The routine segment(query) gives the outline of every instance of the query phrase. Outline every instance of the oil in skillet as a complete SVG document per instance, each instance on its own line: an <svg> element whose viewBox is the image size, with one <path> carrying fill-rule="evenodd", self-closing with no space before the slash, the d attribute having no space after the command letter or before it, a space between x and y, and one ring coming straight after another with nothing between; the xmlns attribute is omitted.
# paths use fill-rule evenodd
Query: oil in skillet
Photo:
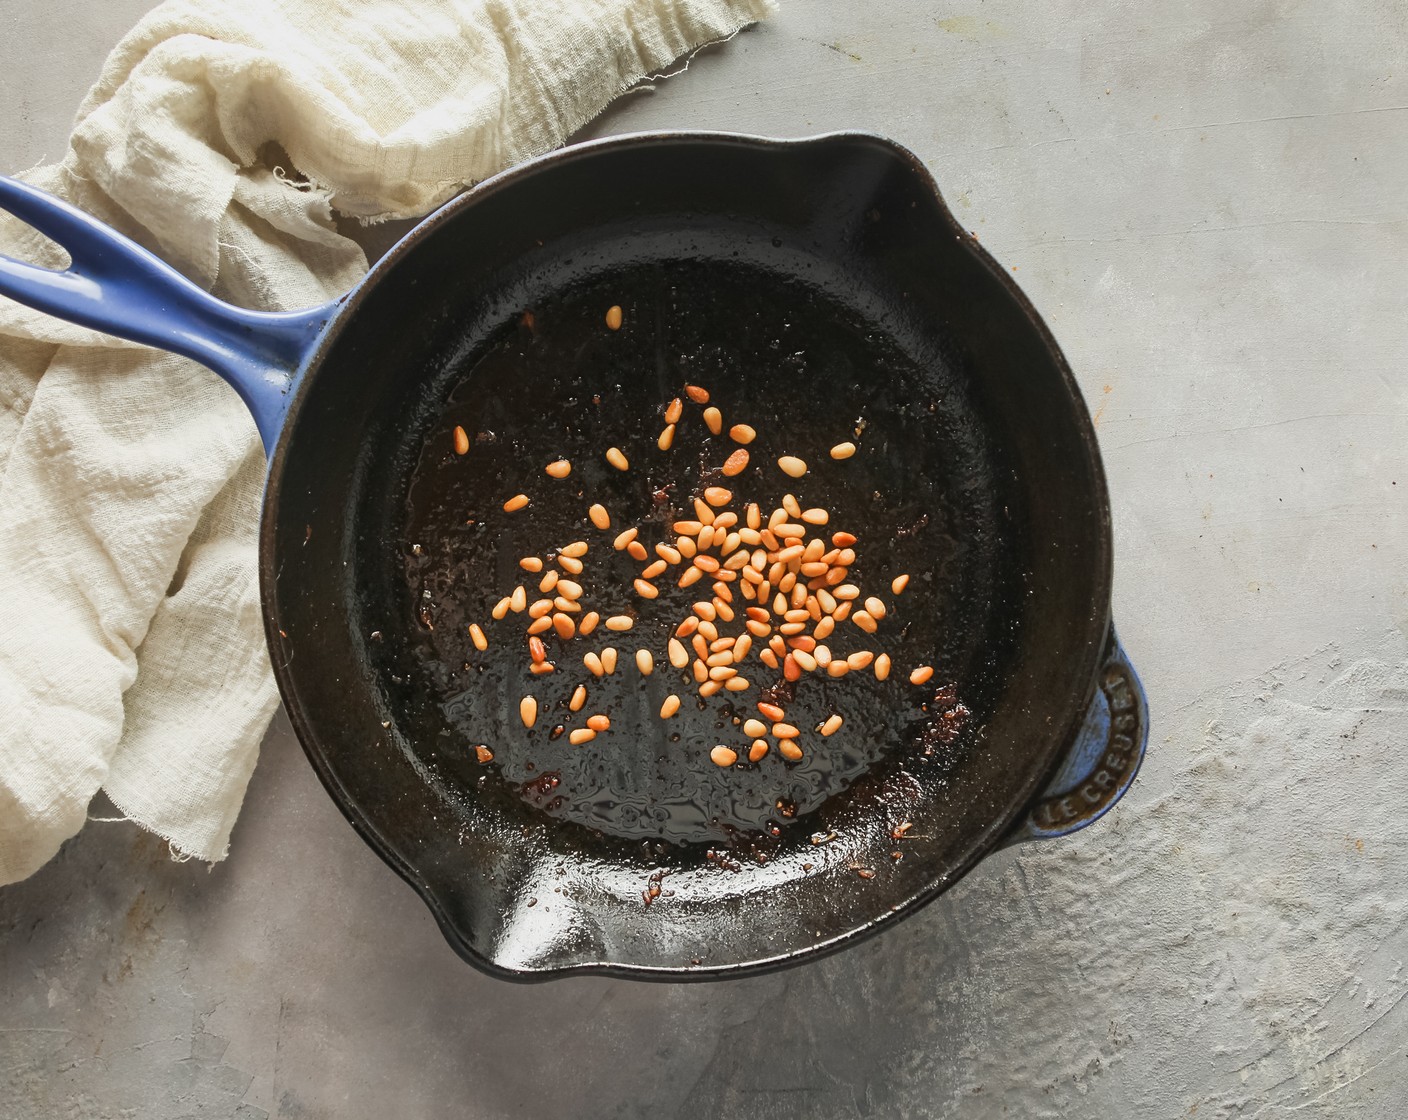
<svg viewBox="0 0 1408 1120"><path fill-rule="evenodd" d="M596 587L629 589L640 568L609 544L619 527L638 523L642 539L669 540L669 523L688 514L695 487L719 482L771 509L786 491L832 512L832 527L851 527L870 547L858 552L856 578L875 588L909 572L904 623L883 639L897 667L933 663L943 671L971 664L985 631L986 567L969 562L991 515L950 479L971 452L957 423L952 442L932 437L953 409L931 410L935 401L958 392L943 370L921 364L821 295L750 269L714 263L651 267L600 277L535 306L469 360L423 453L408 498L406 534L420 549L405 560L407 594L435 627L421 631L420 665L454 744L488 744L504 781L542 811L621 837L712 843L775 827L779 801L803 817L886 756L910 748L924 722L916 704L925 696L898 670L882 683L868 673L798 682L787 719L808 732L805 759L791 766L776 755L721 770L709 758L718 743L747 756L742 721L755 716L758 689L698 700L693 682L664 659L669 633L696 596L662 581L660 597L646 604L626 592L601 613L634 612L629 641L602 628L552 654L559 671L536 678L528 673L521 617L492 622L493 603L526 577L518 559L577 539L589 540ZM696 411L679 422L669 452L658 449L663 408L688 383L707 385L726 421L755 428L748 468L723 480L719 468L735 446L725 430L713 436ZM568 708L576 684L587 683L591 710L610 714L612 730L576 747L551 729L582 724ZM610 677L595 679L580 666L584 651L620 647L623 665ZM472 749L438 758L470 787L479 776ZM776 460L792 453L813 467L799 480L780 473ZM824 739L810 731L837 710L846 714L844 731ZM531 730L518 721L518 699L536 696L541 714ZM615 513L610 534L593 526L587 510L596 501ZM652 650L657 668L648 678L637 673L630 656L641 647ZM530 506L506 518L502 503L519 492L531 495ZM678 716L662 722L660 704L672 692L683 700ZM565 478L545 478L543 466L561 458L573 464ZM603 308L623 308L621 330L603 329ZM845 462L831 461L827 450L845 441L858 448ZM632 469L617 471L602 454L621 447ZM453 430L463 426L474 451L455 455ZM535 794L544 769L556 776L551 798ZM482 625L490 648L477 650L467 627ZM758 665L757 686L775 684Z"/></svg>

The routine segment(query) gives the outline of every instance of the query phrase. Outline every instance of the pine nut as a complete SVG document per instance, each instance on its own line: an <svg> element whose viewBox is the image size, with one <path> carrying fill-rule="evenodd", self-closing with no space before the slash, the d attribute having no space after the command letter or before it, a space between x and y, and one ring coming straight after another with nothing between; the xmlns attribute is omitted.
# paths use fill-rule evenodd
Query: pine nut
<svg viewBox="0 0 1408 1120"><path fill-rule="evenodd" d="M658 596L658 589L652 584L645 580L637 577L633 582L633 586L637 594L644 598L653 599Z"/></svg>
<svg viewBox="0 0 1408 1120"><path fill-rule="evenodd" d="M798 738L801 733L799 729L793 725L781 722L775 722L771 729L771 734L776 738L781 739Z"/></svg>
<svg viewBox="0 0 1408 1120"><path fill-rule="evenodd" d="M554 599L554 606L557 611L567 613L580 613L582 605L574 600L561 595Z"/></svg>
<svg viewBox="0 0 1408 1120"><path fill-rule="evenodd" d="M797 662L793 653L789 652L784 656L783 663L783 673L785 681L794 682L800 679L802 673L802 669L799 662Z"/></svg>
<svg viewBox="0 0 1408 1120"><path fill-rule="evenodd" d="M894 578L891 584L892 593L898 595L904 591L908 584L910 578L908 574L902 574Z"/></svg>
<svg viewBox="0 0 1408 1120"><path fill-rule="evenodd" d="M859 597L860 593L860 589L853 584L846 583L834 588L833 593L836 599L841 600L853 600Z"/></svg>
<svg viewBox="0 0 1408 1120"><path fill-rule="evenodd" d="M571 711L575 712L580 710L586 701L587 695L587 690L585 685L580 684L576 686L569 702L569 707Z"/></svg>
<svg viewBox="0 0 1408 1120"><path fill-rule="evenodd" d="M912 671L909 676L910 683L916 685L921 685L927 682L933 676L933 669L929 666L920 666Z"/></svg>
<svg viewBox="0 0 1408 1120"><path fill-rule="evenodd" d="M850 442L843 442L833 446L830 450L830 457L836 460L843 460L851 457L856 453L856 448L854 444Z"/></svg>
<svg viewBox="0 0 1408 1120"><path fill-rule="evenodd" d="M821 735L828 737L840 729L844 721L842 716L838 714L832 714L822 723L818 729Z"/></svg>
<svg viewBox="0 0 1408 1120"><path fill-rule="evenodd" d="M732 498L732 492L722 487L707 487L703 493L704 498L712 507L720 507L727 504Z"/></svg>
<svg viewBox="0 0 1408 1120"><path fill-rule="evenodd" d="M770 720L774 722L781 721L785 716L784 710L776 705L768 702L759 702L756 706L759 711Z"/></svg>
<svg viewBox="0 0 1408 1120"><path fill-rule="evenodd" d="M585 666L594 676L599 677L604 676L605 670L601 658L594 652L589 652L583 655L583 662Z"/></svg>
<svg viewBox="0 0 1408 1120"><path fill-rule="evenodd" d="M865 599L865 609L871 616L878 620L884 618L887 612L887 609L882 601L877 598L872 596Z"/></svg>
<svg viewBox="0 0 1408 1120"><path fill-rule="evenodd" d="M832 660L832 654L828 646L824 644L819 644L814 648L813 655L818 665L824 669L828 668Z"/></svg>
<svg viewBox="0 0 1408 1120"><path fill-rule="evenodd" d="M750 687L750 680L741 676L735 676L725 681L724 686L727 691L736 692L743 691Z"/></svg>
<svg viewBox="0 0 1408 1120"><path fill-rule="evenodd" d="M682 416L683 406L683 402L677 397L672 399L665 409L664 418L667 424L672 425L676 425Z"/></svg>
<svg viewBox="0 0 1408 1120"><path fill-rule="evenodd" d="M556 633L561 640L570 640L576 633L576 625L572 618L569 614L559 612L554 614L551 621Z"/></svg>
<svg viewBox="0 0 1408 1120"><path fill-rule="evenodd" d="M619 330L622 325L623 319L623 312L621 307L617 305L613 305L607 311L605 317L605 322L608 329L615 331Z"/></svg>
<svg viewBox="0 0 1408 1120"><path fill-rule="evenodd" d="M570 744L574 745L582 745L591 741L595 738L597 733L589 728L578 728L572 730L568 736Z"/></svg>
<svg viewBox="0 0 1408 1120"><path fill-rule="evenodd" d="M535 635L543 633L552 628L553 622L551 617L544 615L534 620L529 626L526 631L529 636Z"/></svg>
<svg viewBox="0 0 1408 1120"><path fill-rule="evenodd" d="M609 630L617 632L629 631L634 625L632 617L621 615L608 617L604 623L605 627Z"/></svg>
<svg viewBox="0 0 1408 1120"><path fill-rule="evenodd" d="M832 543L838 547L848 547L857 543L857 538L852 534L845 532L837 532L832 535Z"/></svg>
<svg viewBox="0 0 1408 1120"><path fill-rule="evenodd" d="M625 550L630 543L634 542L638 534L638 530L635 526L618 533L613 542L613 548L618 551ZM593 506L592 521L600 528L609 527L609 520L606 516L606 510L600 506ZM600 511L600 520L598 516L596 511Z"/></svg>
<svg viewBox="0 0 1408 1120"><path fill-rule="evenodd" d="M583 636L587 636L593 631L600 620L600 615L595 610L586 614L578 625L578 633Z"/></svg>
<svg viewBox="0 0 1408 1120"><path fill-rule="evenodd" d="M670 450L673 444L674 437L676 430L676 424L668 424L661 432L657 440L657 446L659 450L666 451Z"/></svg>
<svg viewBox="0 0 1408 1120"><path fill-rule="evenodd" d="M718 435L722 432L722 417L718 408L712 406L704 409L703 414L703 418L711 434Z"/></svg>
<svg viewBox="0 0 1408 1120"><path fill-rule="evenodd" d="M756 432L754 428L746 424L737 424L730 427L729 434L731 439L740 444L750 444L756 437Z"/></svg>
<svg viewBox="0 0 1408 1120"><path fill-rule="evenodd" d="M486 650L488 645L487 640L481 627L477 624L470 624L468 628L474 646L480 651Z"/></svg>
<svg viewBox="0 0 1408 1120"><path fill-rule="evenodd" d="M891 660L888 654L881 653L876 659L874 665L874 671L876 679L880 681L886 680L890 674L891 664Z"/></svg>
<svg viewBox="0 0 1408 1120"><path fill-rule="evenodd" d="M710 697L721 691L725 682L706 679L699 687L699 696L705 698Z"/></svg>
<svg viewBox="0 0 1408 1120"><path fill-rule="evenodd" d="M844 660L833 660L827 667L827 672L830 677L839 678L848 674L850 670L849 664Z"/></svg>
<svg viewBox="0 0 1408 1120"><path fill-rule="evenodd" d="M492 761L494 756L492 750L484 745L476 745L474 749L476 754L477 761L483 764Z"/></svg>
<svg viewBox="0 0 1408 1120"><path fill-rule="evenodd" d="M758 762L768 753L769 745L764 739L755 739L751 745L748 756L749 762Z"/></svg>
<svg viewBox="0 0 1408 1120"><path fill-rule="evenodd" d="M571 472L571 464L569 460L561 459L550 463L545 468L545 473L556 479L562 479L567 477Z"/></svg>
<svg viewBox="0 0 1408 1120"><path fill-rule="evenodd" d="M695 403L700 404L707 404L710 398L708 391L698 386L686 384L684 388L684 392L689 399Z"/></svg>
<svg viewBox="0 0 1408 1120"><path fill-rule="evenodd" d="M716 745L710 752L711 761L719 767L729 767L735 764L738 758L737 752L723 745Z"/></svg>
<svg viewBox="0 0 1408 1120"><path fill-rule="evenodd" d="M807 672L815 672L818 666L816 659L812 654L800 649L794 648L790 654L792 658L801 669Z"/></svg>
<svg viewBox="0 0 1408 1120"><path fill-rule="evenodd" d="M666 571L668 567L667 562L662 559L654 562L641 571L641 578L648 580L652 580L658 577Z"/></svg>
<svg viewBox="0 0 1408 1120"><path fill-rule="evenodd" d="M470 445L470 441L466 430L461 426L457 425L454 430L453 437L454 449L457 455L463 455L468 452Z"/></svg>
<svg viewBox="0 0 1408 1120"><path fill-rule="evenodd" d="M506 617L511 605L511 598L506 596L499 600L491 611L491 616L497 620L501 620Z"/></svg>
<svg viewBox="0 0 1408 1120"><path fill-rule="evenodd" d="M785 760L794 762L801 760L803 756L803 752L799 745L793 740L787 740L780 742L778 748L780 753Z"/></svg>
<svg viewBox="0 0 1408 1120"><path fill-rule="evenodd" d="M540 558L534 557L522 557L519 562L520 567L529 572L534 573L542 572L543 567L543 562Z"/></svg>
<svg viewBox="0 0 1408 1120"><path fill-rule="evenodd" d="M539 593L548 594L554 591L561 577L559 571L550 568L544 575L538 586Z"/></svg>
<svg viewBox="0 0 1408 1120"><path fill-rule="evenodd" d="M611 724L609 718L604 714L594 714L586 720L587 727L596 732L603 732L610 729Z"/></svg>
<svg viewBox="0 0 1408 1120"><path fill-rule="evenodd" d="M874 657L873 652L866 650L861 650L851 654L845 659L850 669L859 671L864 669L870 665Z"/></svg>
<svg viewBox="0 0 1408 1120"><path fill-rule="evenodd" d="M607 647L601 651L600 658L603 669L606 674L612 674L616 671L618 654L614 647Z"/></svg>
<svg viewBox="0 0 1408 1120"><path fill-rule="evenodd" d="M804 460L794 456L782 456L777 461L779 468L790 477L799 478L807 473L808 467Z"/></svg>
<svg viewBox="0 0 1408 1120"><path fill-rule="evenodd" d="M643 648L636 650L635 659L638 670L642 675L648 676L653 673L654 665L654 661L653 656L649 650Z"/></svg>
<svg viewBox="0 0 1408 1120"><path fill-rule="evenodd" d="M672 525L672 530L683 537L696 537L700 533L704 526L704 522L693 520L677 520Z"/></svg>
<svg viewBox="0 0 1408 1120"><path fill-rule="evenodd" d="M854 624L863 630L868 633L875 633L878 629L878 624L868 611L863 610L854 612L851 618Z"/></svg>
<svg viewBox="0 0 1408 1120"><path fill-rule="evenodd" d="M546 659L546 651L540 639L535 636L529 638L528 645L530 656L533 662L538 663L543 663Z"/></svg>
<svg viewBox="0 0 1408 1120"><path fill-rule="evenodd" d="M766 648L759 651L758 658L766 665L770 668L776 671L780 668L778 660L774 652L770 648Z"/></svg>
<svg viewBox="0 0 1408 1120"><path fill-rule="evenodd" d="M621 471L626 471L629 467L629 463L623 452L618 448L613 446L606 451L605 456L608 463L615 468Z"/></svg>
<svg viewBox="0 0 1408 1120"><path fill-rule="evenodd" d="M564 579L559 579L556 586L559 595L571 601L575 601L581 598L584 592L580 584L570 580Z"/></svg>
<svg viewBox="0 0 1408 1120"><path fill-rule="evenodd" d="M536 721L538 710L538 705L536 699L530 695L523 697L520 701L520 716L525 727L533 727Z"/></svg>
<svg viewBox="0 0 1408 1120"><path fill-rule="evenodd" d="M577 575L581 574L584 566L581 561L574 557L560 554L558 555L557 560L558 565L570 574Z"/></svg>
<svg viewBox="0 0 1408 1120"><path fill-rule="evenodd" d="M660 718L667 719L672 717L678 712L680 705L680 698L674 694L669 694L662 703L660 711Z"/></svg>
<svg viewBox="0 0 1408 1120"><path fill-rule="evenodd" d="M509 598L509 609L516 613L520 613L526 608L527 602L526 589L521 585L515 587Z"/></svg>
<svg viewBox="0 0 1408 1120"><path fill-rule="evenodd" d="M524 494L520 493L512 497L504 503L503 508L505 512L514 512L523 508L529 504L529 498Z"/></svg>
<svg viewBox="0 0 1408 1120"><path fill-rule="evenodd" d="M579 558L587 554L589 550L589 545L584 541L575 541L564 547L559 550L559 555L574 558Z"/></svg>
<svg viewBox="0 0 1408 1120"><path fill-rule="evenodd" d="M646 559L648 554L645 548L641 542L637 540L633 540L627 545L626 549L627 553L630 557L638 562L642 562Z"/></svg>
<svg viewBox="0 0 1408 1120"><path fill-rule="evenodd" d="M688 653L682 643L676 638L669 639L667 648L670 662L672 666L678 669L686 667L689 661Z"/></svg>

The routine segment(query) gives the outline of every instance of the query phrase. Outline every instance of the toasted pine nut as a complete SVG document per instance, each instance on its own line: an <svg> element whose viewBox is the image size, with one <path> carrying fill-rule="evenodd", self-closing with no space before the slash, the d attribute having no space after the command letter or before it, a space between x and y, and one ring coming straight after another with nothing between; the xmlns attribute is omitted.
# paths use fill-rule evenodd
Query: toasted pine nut
<svg viewBox="0 0 1408 1120"><path fill-rule="evenodd" d="M580 584L570 580L564 579L559 579L557 586L557 591L560 596L572 601L580 599L584 592Z"/></svg>
<svg viewBox="0 0 1408 1120"><path fill-rule="evenodd" d="M648 650L643 648L636 650L635 659L638 670L642 675L648 676L653 673L654 665L654 659L652 653Z"/></svg>
<svg viewBox="0 0 1408 1120"><path fill-rule="evenodd" d="M703 577L705 571L692 565L683 571L680 578L677 582L677 586L681 588L687 588Z"/></svg>
<svg viewBox="0 0 1408 1120"><path fill-rule="evenodd" d="M840 729L843 723L843 717L839 714L832 714L822 723L818 729L821 735L828 737Z"/></svg>
<svg viewBox="0 0 1408 1120"><path fill-rule="evenodd" d="M842 460L850 458L855 454L856 448L854 444L850 442L843 442L833 446L830 450L830 456L835 460Z"/></svg>
<svg viewBox="0 0 1408 1120"><path fill-rule="evenodd" d="M855 625L859 627L867 633L875 633L878 628L878 624L869 612L864 610L860 610L851 615L851 619Z"/></svg>
<svg viewBox="0 0 1408 1120"><path fill-rule="evenodd" d="M855 670L862 670L870 665L874 656L872 652L867 650L862 650L853 653L847 656L846 661L850 669Z"/></svg>
<svg viewBox="0 0 1408 1120"><path fill-rule="evenodd" d="M468 628L472 641L477 650L483 651L487 649L487 640L481 627L477 624L470 624Z"/></svg>
<svg viewBox="0 0 1408 1120"><path fill-rule="evenodd" d="M695 520L677 520L672 525L672 531L686 538L698 536L704 526L703 522Z"/></svg>
<svg viewBox="0 0 1408 1120"><path fill-rule="evenodd" d="M883 619L887 613L887 609L884 603L876 597L871 596L866 598L864 603L866 611L873 617L878 620Z"/></svg>
<svg viewBox="0 0 1408 1120"><path fill-rule="evenodd" d="M727 504L732 498L732 492L725 488L719 487L707 487L704 492L704 498L711 506L720 507Z"/></svg>
<svg viewBox="0 0 1408 1120"><path fill-rule="evenodd" d="M573 745L582 745L593 740L597 733L593 730L589 728L578 728L573 730L568 734L569 742Z"/></svg>
<svg viewBox="0 0 1408 1120"><path fill-rule="evenodd" d="M695 498L692 503L696 512L696 517L701 526L710 526L714 524L716 518L712 505L701 498Z"/></svg>
<svg viewBox="0 0 1408 1120"><path fill-rule="evenodd" d="M462 456L468 452L470 445L470 441L466 430L461 426L456 425L453 434L453 439L454 449L457 454Z"/></svg>
<svg viewBox="0 0 1408 1120"><path fill-rule="evenodd" d="M581 561L574 557L561 554L558 555L557 560L558 565L570 574L577 575L581 574L584 566Z"/></svg>
<svg viewBox="0 0 1408 1120"><path fill-rule="evenodd" d="M520 567L529 572L534 573L542 572L543 566L543 561L537 557L526 556L520 559L519 563Z"/></svg>
<svg viewBox="0 0 1408 1120"><path fill-rule="evenodd" d="M698 386L686 384L683 390L692 402L699 404L708 404L710 397L708 391Z"/></svg>
<svg viewBox="0 0 1408 1120"><path fill-rule="evenodd" d="M755 739L751 745L748 755L749 762L757 762L767 755L769 745L764 739Z"/></svg>
<svg viewBox="0 0 1408 1120"><path fill-rule="evenodd" d="M730 427L729 434L731 439L740 444L750 444L756 437L756 432L754 428L746 424L737 424Z"/></svg>
<svg viewBox="0 0 1408 1120"><path fill-rule="evenodd" d="M803 752L799 745L793 740L784 740L778 745L779 752L786 761L799 761L803 756Z"/></svg>
<svg viewBox="0 0 1408 1120"><path fill-rule="evenodd" d="M910 578L908 574L902 574L894 578L891 584L892 593L897 595L903 592L907 586Z"/></svg>
<svg viewBox="0 0 1408 1120"><path fill-rule="evenodd" d="M554 591L561 577L559 572L554 569L549 569L540 581L538 587L539 591L544 594L548 594Z"/></svg>
<svg viewBox="0 0 1408 1120"><path fill-rule="evenodd" d="M784 710L776 705L766 702L759 702L756 706L760 712L774 722L781 721L785 716Z"/></svg>
<svg viewBox="0 0 1408 1120"><path fill-rule="evenodd" d="M611 725L609 717L604 714L594 714L587 719L586 723L587 727L594 731L601 732L608 730Z"/></svg>
<svg viewBox="0 0 1408 1120"><path fill-rule="evenodd" d="M628 631L633 627L634 621L631 617L623 615L607 617L604 624L607 629L612 631L621 632Z"/></svg>
<svg viewBox="0 0 1408 1120"><path fill-rule="evenodd" d="M529 504L529 498L524 494L520 493L512 497L503 504L503 508L505 512L514 512L523 508Z"/></svg>
<svg viewBox="0 0 1408 1120"><path fill-rule="evenodd" d="M589 508L589 517L595 527L604 531L610 527L610 517L604 506L598 503L594 503ZM624 544L616 543L617 549L623 548ZM636 530L632 529L625 531L634 535ZM616 538L618 542L625 532Z"/></svg>
<svg viewBox="0 0 1408 1120"><path fill-rule="evenodd" d="M589 545L584 541L574 541L559 550L559 555L574 558L579 558L587 554L589 550Z"/></svg>
<svg viewBox="0 0 1408 1120"><path fill-rule="evenodd" d="M758 657L765 665L774 670L779 669L779 662L774 652L770 648L766 648L759 651Z"/></svg>
<svg viewBox="0 0 1408 1120"><path fill-rule="evenodd" d="M674 694L669 694L662 703L660 711L660 717L665 720L672 717L678 712L680 705L680 700L678 696Z"/></svg>
<svg viewBox="0 0 1408 1120"><path fill-rule="evenodd" d="M572 638L576 632L576 624L569 614L559 612L552 615L552 623L558 637L564 641Z"/></svg>
<svg viewBox="0 0 1408 1120"><path fill-rule="evenodd" d="M530 695L523 697L520 701L520 716L524 726L530 728L535 724L538 712L538 705L536 699Z"/></svg>
<svg viewBox="0 0 1408 1120"><path fill-rule="evenodd" d="M535 619L528 627L526 633L530 636L543 633L552 628L553 622L552 618L547 615L543 615Z"/></svg>
<svg viewBox="0 0 1408 1120"><path fill-rule="evenodd" d="M853 584L846 583L834 588L832 593L837 600L853 600L859 597L860 593L859 588Z"/></svg>
<svg viewBox="0 0 1408 1120"><path fill-rule="evenodd" d="M604 675L605 670L601 658L594 652L590 651L583 655L583 662L586 668L595 676L600 677Z"/></svg>
<svg viewBox="0 0 1408 1120"><path fill-rule="evenodd" d="M722 417L718 408L711 406L703 410L703 417L707 426L712 434L717 435L721 433L722 429Z"/></svg>
<svg viewBox="0 0 1408 1120"><path fill-rule="evenodd" d="M643 544L637 540L633 540L627 545L626 550L629 556L638 562L642 562L646 559L648 554Z"/></svg>
<svg viewBox="0 0 1408 1120"><path fill-rule="evenodd" d="M538 663L543 663L546 659L546 651L540 639L535 636L529 638L528 645L530 656L533 662Z"/></svg>
<svg viewBox="0 0 1408 1120"><path fill-rule="evenodd" d="M564 459L560 459L547 464L544 471L551 477L558 479L566 478L571 472L571 464L569 460Z"/></svg>
<svg viewBox="0 0 1408 1120"><path fill-rule="evenodd" d="M621 471L627 470L629 466L629 462L623 452L618 448L613 446L606 451L605 457L609 464Z"/></svg>
<svg viewBox="0 0 1408 1120"><path fill-rule="evenodd" d="M701 697L705 698L710 697L718 693L726 682L706 679L700 685L698 692Z"/></svg>
<svg viewBox="0 0 1408 1120"><path fill-rule="evenodd" d="M637 594L644 598L653 599L658 596L658 590L652 583L640 578L636 578L633 583L634 588Z"/></svg>
<svg viewBox="0 0 1408 1120"><path fill-rule="evenodd" d="M793 725L782 722L775 722L771 729L771 733L775 738L782 739L795 738L799 737L801 733L799 729Z"/></svg>
<svg viewBox="0 0 1408 1120"><path fill-rule="evenodd" d="M667 451L671 449L676 429L676 424L668 424L661 432L657 440L657 445L660 450Z"/></svg>
<svg viewBox="0 0 1408 1120"><path fill-rule="evenodd" d="M600 615L595 610L586 614L578 625L578 633L583 636L587 636L594 630L600 619Z"/></svg>
<svg viewBox="0 0 1408 1120"><path fill-rule="evenodd" d="M693 604L692 610L699 618L712 623L717 617L717 612L715 606L709 602L700 601Z"/></svg>
<svg viewBox="0 0 1408 1120"><path fill-rule="evenodd" d="M641 571L641 578L648 580L652 580L657 578L667 570L668 564L665 560L661 559L653 562Z"/></svg>
<svg viewBox="0 0 1408 1120"><path fill-rule="evenodd" d="M664 418L667 424L673 425L678 423L682 415L683 407L683 402L677 397L672 399L666 407L664 414Z"/></svg>
<svg viewBox="0 0 1408 1120"><path fill-rule="evenodd" d="M609 675L615 672L617 665L618 654L614 647L607 647L601 651L600 658L605 673Z"/></svg>
<svg viewBox="0 0 1408 1120"><path fill-rule="evenodd" d="M734 765L738 759L737 752L723 745L717 745L710 751L710 758L717 766L726 767Z"/></svg>
<svg viewBox="0 0 1408 1120"><path fill-rule="evenodd" d="M877 680L883 681L887 679L889 675L891 667L891 660L888 654L881 653L876 659L874 663L874 672Z"/></svg>
<svg viewBox="0 0 1408 1120"><path fill-rule="evenodd" d="M511 605L511 598L507 596L500 599L491 612L491 616L497 620L501 620L506 617Z"/></svg>
<svg viewBox="0 0 1408 1120"><path fill-rule="evenodd" d="M569 707L571 711L575 712L580 710L586 701L587 695L587 690L585 685L579 683L574 690L569 702Z"/></svg>
<svg viewBox="0 0 1408 1120"><path fill-rule="evenodd" d="M927 665L918 667L911 672L909 676L910 683L916 685L921 685L925 683L933 676L933 668Z"/></svg>
<svg viewBox="0 0 1408 1120"><path fill-rule="evenodd" d="M833 660L827 667L827 672L830 677L837 678L844 676L850 671L850 667L847 661L843 660Z"/></svg>

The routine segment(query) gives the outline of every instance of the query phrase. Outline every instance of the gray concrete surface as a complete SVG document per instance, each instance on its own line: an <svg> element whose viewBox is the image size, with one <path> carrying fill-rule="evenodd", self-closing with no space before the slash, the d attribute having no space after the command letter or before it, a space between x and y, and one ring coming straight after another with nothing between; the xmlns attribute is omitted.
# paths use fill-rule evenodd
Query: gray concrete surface
<svg viewBox="0 0 1408 1120"><path fill-rule="evenodd" d="M592 131L693 125L787 134L853 126L888 132L921 154L966 222L1015 273L1062 341L1098 420L1115 505L1117 620L1152 697L1154 740L1141 781L1110 818L1075 839L995 856L925 913L861 947L807 968L726 985L666 987L583 980L520 989L477 976L452 955L410 892L352 835L319 788L281 716L271 731L225 865L174 865L159 842L124 824L93 823L40 875L0 892L0 1117L470 1117L1121 1117L1395 1118L1408 1114L1408 814L1408 521L1408 16L1399 0L1095 2L789 0L775 23L697 58L686 76L623 100ZM0 13L0 166L12 170L57 153L83 87L143 0L64 0Z"/></svg>

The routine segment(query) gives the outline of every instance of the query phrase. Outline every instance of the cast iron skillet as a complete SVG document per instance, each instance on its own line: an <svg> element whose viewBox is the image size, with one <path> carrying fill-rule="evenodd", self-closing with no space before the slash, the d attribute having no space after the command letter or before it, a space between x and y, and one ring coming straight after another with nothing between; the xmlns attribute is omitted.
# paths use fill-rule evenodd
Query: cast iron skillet
<svg viewBox="0 0 1408 1120"><path fill-rule="evenodd" d="M1057 344L1013 281L951 217L918 159L892 142L853 132L797 141L686 132L628 136L572 147L507 171L451 202L408 234L347 297L308 311L262 315L221 304L97 221L21 183L0 179L0 203L69 250L71 269L54 273L0 257L0 293L67 319L194 357L225 377L249 404L271 458L261 530L261 575L271 659L290 718L318 775L356 830L427 902L457 953L499 977L529 980L583 971L662 980L732 976L793 963L842 946L920 908L1001 844L1070 833L1100 816L1132 783L1148 737L1144 695L1110 628L1111 536L1106 489L1090 419ZM784 698L808 745L804 761L713 766L710 744L747 745L736 724L775 677L703 702L664 658L666 636L695 597L669 583L627 636L604 631L551 648L557 674L529 677L521 617L492 621L491 605L523 576L516 558L588 539L599 587L628 586L636 571L608 538L627 523L659 541L734 445L708 432L692 405L670 454L657 449L661 409L688 382L708 387L726 419L758 428L751 467L729 483L742 500L776 503L790 490L860 538L852 577L890 601L891 614L874 639L849 629L837 648L885 647L896 657L892 678L804 679ZM613 731L583 748L551 735L592 710L611 714ZM599 682L582 670L583 651L620 646L623 668ZM518 698L534 692L543 712L531 733L517 720ZM773 465L784 452L808 459L811 473L794 482ZM541 467L562 454L577 464L568 480L548 480ZM659 669L643 678L630 661L636 647L653 648ZM569 713L566 696L583 680L593 695L585 713ZM586 520L594 500L619 520L605 535ZM810 730L833 709L848 723L829 740ZM493 645L481 655L468 640L468 622L484 622ZM860 446L854 460L832 463L825 449L846 438ZM654 714L667 691L687 699L669 724ZM534 497L528 512L506 516L500 503L519 490ZM601 457L611 443L625 449L633 469L616 472ZM470 455L451 450L455 424L473 434ZM938 670L922 689L906 677L921 662ZM608 305L625 310L619 332L602 325ZM903 597L888 594L900 571L913 577Z"/></svg>

